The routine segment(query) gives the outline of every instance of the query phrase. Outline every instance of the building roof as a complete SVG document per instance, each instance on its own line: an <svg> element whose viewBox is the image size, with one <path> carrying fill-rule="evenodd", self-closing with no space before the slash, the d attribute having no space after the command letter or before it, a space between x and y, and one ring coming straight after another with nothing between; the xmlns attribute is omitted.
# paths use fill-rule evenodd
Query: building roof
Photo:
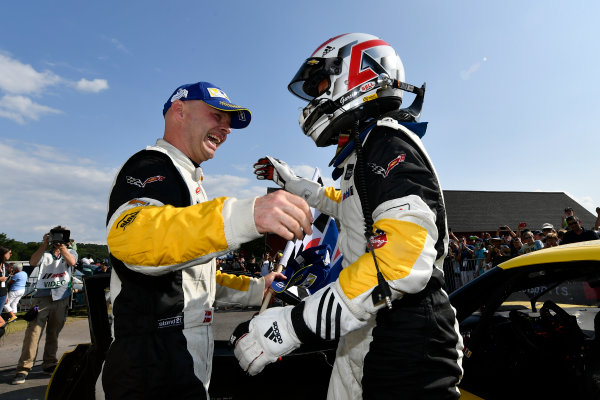
<svg viewBox="0 0 600 400"><path fill-rule="evenodd" d="M594 225L597 217L582 206L564 192L522 192L476 191L444 190L445 201L448 225L454 232L470 232L495 231L501 226L508 225L515 233L520 222L526 222L528 230L539 230L544 223L551 223L557 230L561 228L561 218L566 207L572 207L575 215L582 221L582 226L586 229L591 229Z"/></svg>

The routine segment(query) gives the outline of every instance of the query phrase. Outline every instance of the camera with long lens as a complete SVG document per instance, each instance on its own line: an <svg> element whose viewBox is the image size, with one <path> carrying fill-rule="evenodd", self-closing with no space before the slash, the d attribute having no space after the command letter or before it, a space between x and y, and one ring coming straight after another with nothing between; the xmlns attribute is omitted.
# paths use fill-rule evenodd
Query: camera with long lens
<svg viewBox="0 0 600 400"><path fill-rule="evenodd" d="M70 231L65 229L61 229L55 228L50 230L49 235L49 241L51 245L58 244L68 244L70 241Z"/></svg>

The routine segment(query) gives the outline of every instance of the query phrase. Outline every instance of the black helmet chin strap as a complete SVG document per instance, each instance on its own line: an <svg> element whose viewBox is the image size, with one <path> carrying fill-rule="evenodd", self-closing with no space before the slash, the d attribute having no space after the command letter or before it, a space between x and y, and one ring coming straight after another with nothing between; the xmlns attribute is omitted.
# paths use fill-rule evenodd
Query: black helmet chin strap
<svg viewBox="0 0 600 400"><path fill-rule="evenodd" d="M372 299L374 304L377 304L384 300L388 308L392 310L391 291L390 286L383 276L378 266L378 264L371 241L373 234L373 224L372 211L369 207L365 172L366 166L362 145L359 132L359 119L357 114L354 123L354 144L357 156L357 160L354 174L354 178L362 209L363 215L365 222L365 234L367 245L367 251L372 254L377 274L378 286L372 291Z"/></svg>

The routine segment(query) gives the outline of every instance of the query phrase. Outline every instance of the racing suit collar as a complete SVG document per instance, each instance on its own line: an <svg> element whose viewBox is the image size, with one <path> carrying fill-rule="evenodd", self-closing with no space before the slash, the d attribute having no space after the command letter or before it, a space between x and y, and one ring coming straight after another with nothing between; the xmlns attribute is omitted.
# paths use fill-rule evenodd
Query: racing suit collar
<svg viewBox="0 0 600 400"><path fill-rule="evenodd" d="M155 146L164 150L169 154L172 158L177 160L179 165L189 172L193 179L197 182L202 181L203 175L202 168L188 157L176 147L171 144L164 139L158 138Z"/></svg>
<svg viewBox="0 0 600 400"><path fill-rule="evenodd" d="M329 165L334 167L332 174L332 179L337 180L342 174L344 170L340 166L354 150L354 140L350 140L346 146L332 159ZM398 121L398 123L412 130L420 138L424 137L427 127L428 122L408 122ZM366 127L360 135L360 138L363 145L367 141L369 133L377 124L377 122Z"/></svg>

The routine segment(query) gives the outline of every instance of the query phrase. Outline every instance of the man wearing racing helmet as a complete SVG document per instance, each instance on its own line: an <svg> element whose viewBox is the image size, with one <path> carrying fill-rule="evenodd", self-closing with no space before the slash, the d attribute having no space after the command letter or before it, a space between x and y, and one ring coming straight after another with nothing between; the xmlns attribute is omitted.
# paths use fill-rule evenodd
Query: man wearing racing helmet
<svg viewBox="0 0 600 400"><path fill-rule="evenodd" d="M271 179L288 191L302 196L312 206L336 218L341 225L338 243L344 257L344 267L338 279L294 306L271 308L238 327L232 336L236 355L242 368L252 374L258 374L265 365L292 351L302 343L325 339L340 339L328 391L328 399L385 398L419 398L426 399L459 398L457 386L462 374L462 344L455 313L443 288L443 261L447 251L448 237L443 196L434 168L420 140L426 124L418 123L425 90L404 83L404 68L394 49L382 40L372 35L353 33L335 37L324 43L306 60L288 87L292 93L309 102L300 116L300 127L319 147L338 144L333 162L335 179L341 177L340 191L296 176L285 163L268 156L254 165L258 179ZM410 108L401 108L403 90L417 94Z"/></svg>

